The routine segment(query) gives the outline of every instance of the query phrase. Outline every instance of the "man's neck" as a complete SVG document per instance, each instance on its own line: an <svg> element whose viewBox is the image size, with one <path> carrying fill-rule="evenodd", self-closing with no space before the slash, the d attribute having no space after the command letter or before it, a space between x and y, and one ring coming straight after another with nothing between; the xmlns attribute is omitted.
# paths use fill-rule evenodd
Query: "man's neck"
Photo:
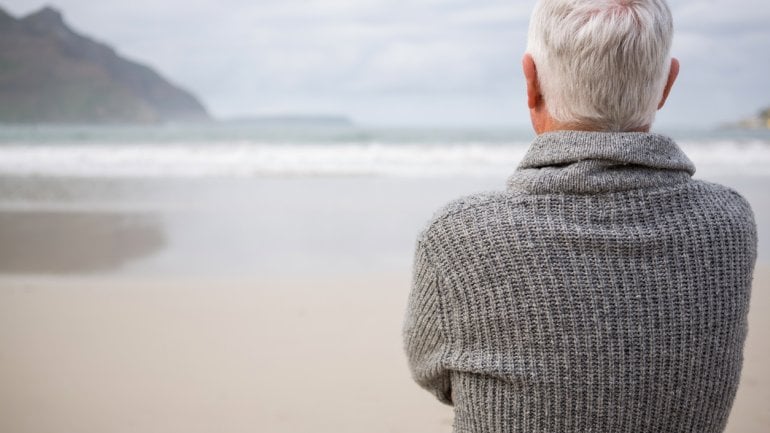
<svg viewBox="0 0 770 433"><path fill-rule="evenodd" d="M542 109L531 110L531 119L533 128L538 135L549 132L558 131L577 131L600 132L649 132L651 128L649 124L641 127L620 131L616 131L599 128L591 125L574 122L559 122L552 117L543 106Z"/></svg>
<svg viewBox="0 0 770 433"><path fill-rule="evenodd" d="M561 131L575 131L598 132L643 132L645 133L650 132L651 127L647 126L637 128L619 131L594 128L582 126L571 124L559 124L559 125L543 130L542 132L538 132L538 135L548 132Z"/></svg>

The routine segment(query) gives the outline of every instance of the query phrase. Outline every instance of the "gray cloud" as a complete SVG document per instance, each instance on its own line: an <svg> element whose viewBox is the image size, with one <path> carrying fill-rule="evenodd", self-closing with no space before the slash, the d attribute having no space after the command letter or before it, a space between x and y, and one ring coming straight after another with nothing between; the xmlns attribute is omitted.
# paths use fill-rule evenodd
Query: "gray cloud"
<svg viewBox="0 0 770 433"><path fill-rule="evenodd" d="M527 20L533 2L489 0L304 0L196 0L178 1L136 0L130 3L57 0L68 21L79 30L112 44L123 54L157 67L160 71L201 96L215 115L225 116L254 113L321 112L347 113L364 122L411 123L493 123L526 124L527 118L519 60L525 46ZM770 83L764 76L770 68L770 5L758 0L684 0L671 2L677 28L674 51L683 63L682 73L666 109L658 117L662 123L707 124L743 116L770 102ZM42 7L44 0L6 0L2 5L17 15Z"/></svg>

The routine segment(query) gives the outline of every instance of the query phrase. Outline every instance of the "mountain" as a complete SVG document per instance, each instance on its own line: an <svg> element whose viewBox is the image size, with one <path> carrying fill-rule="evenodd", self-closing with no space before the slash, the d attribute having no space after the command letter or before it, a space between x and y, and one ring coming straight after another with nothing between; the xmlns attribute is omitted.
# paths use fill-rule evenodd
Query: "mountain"
<svg viewBox="0 0 770 433"><path fill-rule="evenodd" d="M76 32L66 24L60 12L49 6L18 20L0 8L0 122L7 123L154 123L172 121L206 120L210 117L201 103L193 95L169 82L149 67L121 57L111 47Z"/></svg>

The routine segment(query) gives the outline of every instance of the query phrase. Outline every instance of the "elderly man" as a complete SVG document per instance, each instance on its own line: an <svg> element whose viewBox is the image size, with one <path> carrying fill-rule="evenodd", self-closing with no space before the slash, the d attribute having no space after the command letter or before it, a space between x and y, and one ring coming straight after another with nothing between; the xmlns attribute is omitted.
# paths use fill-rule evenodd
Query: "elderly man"
<svg viewBox="0 0 770 433"><path fill-rule="evenodd" d="M695 167L670 138L649 132L656 110L662 107L677 76L679 63L670 57L672 18L664 0L539 0L531 18L528 49L523 64L532 123L538 135L504 191L463 197L439 210L417 241L412 288L404 329L405 346L414 379L443 402L454 406L456 432L597 432L719 432L724 429L739 381L752 274L756 253L756 230L750 206L738 193L717 184L691 179Z"/></svg>

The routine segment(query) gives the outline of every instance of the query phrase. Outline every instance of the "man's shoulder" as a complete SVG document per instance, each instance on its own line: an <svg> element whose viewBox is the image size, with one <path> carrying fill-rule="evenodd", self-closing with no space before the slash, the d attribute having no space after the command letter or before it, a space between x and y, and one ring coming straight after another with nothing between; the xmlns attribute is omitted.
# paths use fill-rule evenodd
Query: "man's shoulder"
<svg viewBox="0 0 770 433"><path fill-rule="evenodd" d="M517 196L508 191L488 191L476 193L460 197L445 204L435 211L418 236L418 241L423 241L447 232L460 225L477 222L486 215L493 215L490 211L503 206L509 207L511 203L517 201Z"/></svg>
<svg viewBox="0 0 770 433"><path fill-rule="evenodd" d="M714 204L724 208L724 210L730 210L741 213L753 215L752 209L750 204L746 198L733 188L717 183L704 180L693 180L691 184L698 194L710 199Z"/></svg>
<svg viewBox="0 0 770 433"><path fill-rule="evenodd" d="M754 213L748 200L736 190L724 185L712 182L701 180L694 180L693 184L702 198L701 202L707 204L708 208L702 211L704 215L711 215L713 220L719 220L723 226L730 225L756 237L756 223Z"/></svg>

